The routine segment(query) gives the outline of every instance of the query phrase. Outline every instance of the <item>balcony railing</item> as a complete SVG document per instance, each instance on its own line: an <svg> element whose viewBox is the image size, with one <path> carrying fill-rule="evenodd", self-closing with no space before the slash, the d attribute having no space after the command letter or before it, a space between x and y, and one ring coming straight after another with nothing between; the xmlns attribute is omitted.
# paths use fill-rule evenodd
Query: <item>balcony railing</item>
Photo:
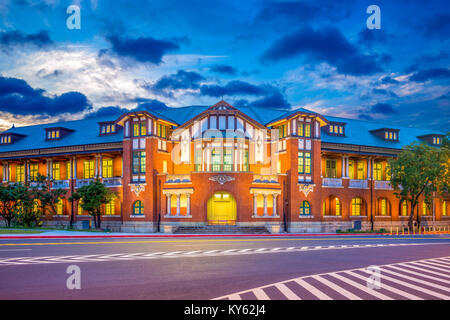
<svg viewBox="0 0 450 320"><path fill-rule="evenodd" d="M122 178L120 177L114 177L110 178L102 178L102 183L106 186L118 186L122 185Z"/></svg>
<svg viewBox="0 0 450 320"><path fill-rule="evenodd" d="M276 175L254 175L253 178L253 183L278 183L278 176Z"/></svg>
<svg viewBox="0 0 450 320"><path fill-rule="evenodd" d="M374 188L376 189L387 190L391 190L393 189L390 183L390 181L385 181L375 180L374 183Z"/></svg>
<svg viewBox="0 0 450 320"><path fill-rule="evenodd" d="M76 186L77 188L82 187L88 185L95 180L93 179L79 179L77 180L76 181Z"/></svg>
<svg viewBox="0 0 450 320"><path fill-rule="evenodd" d="M189 174L173 174L171 175L167 175L166 183L187 183L191 182L191 178Z"/></svg>
<svg viewBox="0 0 450 320"><path fill-rule="evenodd" d="M342 187L342 179L338 178L323 178L322 185L322 186L331 187Z"/></svg>
<svg viewBox="0 0 450 320"><path fill-rule="evenodd" d="M70 187L70 185L69 180L54 180L52 183L52 189L66 189Z"/></svg>
<svg viewBox="0 0 450 320"><path fill-rule="evenodd" d="M364 189L368 188L368 181L366 180L360 179L356 180L353 179L349 180L349 188L357 188Z"/></svg>

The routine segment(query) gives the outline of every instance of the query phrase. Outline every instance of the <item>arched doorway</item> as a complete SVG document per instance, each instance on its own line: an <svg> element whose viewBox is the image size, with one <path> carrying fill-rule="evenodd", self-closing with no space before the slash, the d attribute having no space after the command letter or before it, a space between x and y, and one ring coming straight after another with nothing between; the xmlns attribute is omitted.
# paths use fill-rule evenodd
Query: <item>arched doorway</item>
<svg viewBox="0 0 450 320"><path fill-rule="evenodd" d="M236 221L236 201L230 193L226 192L215 192L208 201L207 206L207 212L208 224L213 225L234 225Z"/></svg>

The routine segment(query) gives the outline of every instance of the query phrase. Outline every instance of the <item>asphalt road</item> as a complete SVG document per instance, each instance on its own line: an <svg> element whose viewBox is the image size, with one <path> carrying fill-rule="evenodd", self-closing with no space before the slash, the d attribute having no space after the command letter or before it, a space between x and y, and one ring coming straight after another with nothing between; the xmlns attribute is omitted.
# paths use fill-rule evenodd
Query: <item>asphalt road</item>
<svg viewBox="0 0 450 320"><path fill-rule="evenodd" d="M286 281L290 279L372 266L446 257L450 256L450 235L420 236L366 236L262 237L248 238L234 237L143 239L54 239L0 240L0 299L162 299L166 300L183 299L213 299ZM439 267L449 265L445 259L430 263L431 271L423 282L443 273L444 287L449 288L450 271ZM81 290L69 290L65 284L70 275L66 272L69 265L79 266L81 273ZM346 299L346 295L327 294L334 299ZM450 296L449 292L436 289L443 297ZM243 299L256 299L257 295L244 295ZM360 295L364 299L374 298L369 295ZM267 298L284 298L275 294ZM437 297L432 295L424 297L432 299ZM393 298L406 298L400 295Z"/></svg>

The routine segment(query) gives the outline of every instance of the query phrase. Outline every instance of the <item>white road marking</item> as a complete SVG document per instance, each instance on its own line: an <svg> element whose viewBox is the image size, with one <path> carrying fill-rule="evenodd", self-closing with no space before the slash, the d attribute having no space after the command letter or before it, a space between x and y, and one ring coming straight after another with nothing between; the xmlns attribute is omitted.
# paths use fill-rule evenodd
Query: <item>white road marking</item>
<svg viewBox="0 0 450 320"><path fill-rule="evenodd" d="M302 296L297 290L291 289L285 284L290 283L296 283L311 294L322 300L331 300L327 290L317 288L306 281L308 279L314 279L322 284L330 290L337 292L347 298L353 300L361 300L362 298L349 290L355 289L366 293L373 297L384 300L393 300L394 298L389 293L408 299L415 300L422 300L427 299L431 296L445 300L450 300L450 296L430 289L428 288L432 288L450 293L450 288L447 286L431 283L420 278L413 277L412 275L430 279L439 282L449 283L450 281L409 270L405 270L405 267L409 267L413 263L422 265L423 272L431 272L427 269L432 268L432 266L423 262L432 262L440 261L445 258L434 258L398 263L388 264L380 266L381 270L381 288L384 292L380 292L355 281L350 278L355 278L367 282L369 276L361 275L362 272L367 273L366 268L361 268L320 274L304 276L271 284L235 293L214 299L215 300L229 299L231 300L242 299L242 295L248 293L253 293L257 299L267 299L268 297L264 290L271 287L277 290L285 299L296 300L307 298ZM344 288L339 283L344 282L348 287ZM331 280L335 279L341 282L336 283ZM444 270L450 271L450 266ZM394 275L396 278L387 275L387 274ZM328 280L325 275L333 279ZM404 279L400 281L397 277ZM400 271L398 272L392 270L392 269Z"/></svg>

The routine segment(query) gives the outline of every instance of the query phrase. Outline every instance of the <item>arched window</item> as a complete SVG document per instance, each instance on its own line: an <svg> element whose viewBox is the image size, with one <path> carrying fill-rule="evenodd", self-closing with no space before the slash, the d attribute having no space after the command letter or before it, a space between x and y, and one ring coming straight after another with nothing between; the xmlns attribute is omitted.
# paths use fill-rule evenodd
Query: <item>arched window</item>
<svg viewBox="0 0 450 320"><path fill-rule="evenodd" d="M403 216L407 216L408 214L408 209L407 200L402 200L401 203L401 215Z"/></svg>
<svg viewBox="0 0 450 320"><path fill-rule="evenodd" d="M351 202L351 215L354 216L360 216L362 211L362 199L358 197L354 198L353 198Z"/></svg>
<svg viewBox="0 0 450 320"><path fill-rule="evenodd" d="M431 211L430 210L430 205L428 204L424 201L422 201L422 215L425 216L430 215Z"/></svg>
<svg viewBox="0 0 450 320"><path fill-rule="evenodd" d="M305 201L302 202L300 209L300 215L310 215L311 213L311 206L309 202L305 200Z"/></svg>
<svg viewBox="0 0 450 320"><path fill-rule="evenodd" d="M377 214L383 216L390 215L390 205L389 201L385 198L380 198L378 201L378 207Z"/></svg>
<svg viewBox="0 0 450 320"><path fill-rule="evenodd" d="M143 215L144 211L143 212L144 207L142 201L138 200L133 204L133 215Z"/></svg>
<svg viewBox="0 0 450 320"><path fill-rule="evenodd" d="M56 203L56 214L59 215L63 215L63 202L62 198L58 198L58 201Z"/></svg>
<svg viewBox="0 0 450 320"><path fill-rule="evenodd" d="M111 199L106 205L105 203L105 215L114 215L115 213L115 199Z"/></svg>
<svg viewBox="0 0 450 320"><path fill-rule="evenodd" d="M443 216L447 216L447 203L448 203L447 201L443 201L442 208L442 214Z"/></svg>
<svg viewBox="0 0 450 320"><path fill-rule="evenodd" d="M335 208L336 216L340 216L341 214L341 205L340 200L337 196L335 199Z"/></svg>

